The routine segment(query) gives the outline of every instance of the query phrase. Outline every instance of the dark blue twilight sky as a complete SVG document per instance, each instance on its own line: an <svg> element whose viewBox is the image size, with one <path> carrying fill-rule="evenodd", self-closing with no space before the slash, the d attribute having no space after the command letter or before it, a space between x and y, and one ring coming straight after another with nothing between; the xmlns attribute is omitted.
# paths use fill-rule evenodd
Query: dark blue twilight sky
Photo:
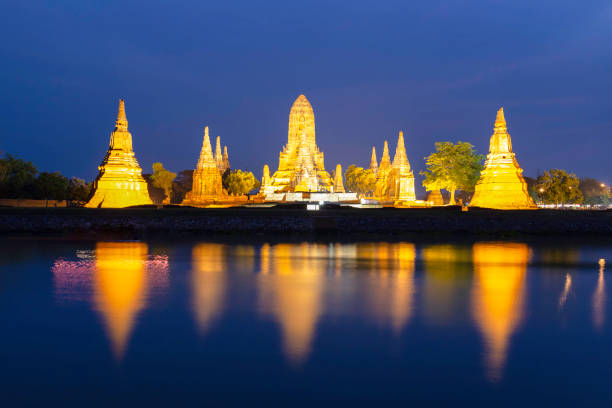
<svg viewBox="0 0 612 408"><path fill-rule="evenodd" d="M279 152L287 138L288 111L295 97L304 92L315 108L318 146L324 152L328 171L338 163L368 165L372 144L380 151L386 138L394 151L398 130L405 132L408 157L415 171L424 169L424 157L433 149L435 141L469 141L486 154L497 108L504 105L515 152L527 176L555 166L612 183L612 94L612 5L611 1L355 1L142 1L29 1L2 1L0 93L0 150L34 161L42 171L55 171L92 180L106 151L116 115L118 98L124 98L136 155L146 173L157 160L176 171L195 167L199 153L205 124L228 145L232 167L251 169L259 177L264 163L276 170Z"/></svg>

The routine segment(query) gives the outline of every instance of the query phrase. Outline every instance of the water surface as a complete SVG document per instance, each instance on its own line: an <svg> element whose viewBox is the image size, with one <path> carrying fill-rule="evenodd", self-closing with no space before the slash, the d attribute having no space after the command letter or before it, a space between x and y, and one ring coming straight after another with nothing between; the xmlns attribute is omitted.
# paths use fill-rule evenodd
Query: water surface
<svg viewBox="0 0 612 408"><path fill-rule="evenodd" d="M14 239L2 241L0 283L0 387L5 400L14 405L60 404L64 406L187 405L240 406L258 404L305 406L345 403L360 405L407 403L484 406L553 406L604 406L612 403L612 338L608 320L611 313L605 259L612 259L611 245L510 242L284 242L260 240L257 244L211 242L71 241Z"/></svg>

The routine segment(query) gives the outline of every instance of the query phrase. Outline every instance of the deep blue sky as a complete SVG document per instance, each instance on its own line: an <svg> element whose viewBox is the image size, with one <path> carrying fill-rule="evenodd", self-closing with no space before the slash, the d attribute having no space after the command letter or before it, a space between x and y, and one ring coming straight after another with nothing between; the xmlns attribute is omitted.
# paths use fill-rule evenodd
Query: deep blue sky
<svg viewBox="0 0 612 408"><path fill-rule="evenodd" d="M434 149L434 141L469 141L486 154L497 108L504 106L515 151L526 175L535 176L538 169L559 168L612 182L612 5L610 1L564 2L543 0L533 1L269 1L99 1L2 1L0 92L0 150L34 161L40 169L93 180L106 150L116 115L118 98L124 98L136 154L145 172L150 172L153 161L161 161L173 171L194 168L200 151L204 124L228 146L232 167L253 170L259 178L264 163L276 170L278 154L286 140L289 109L295 97L304 92L315 108L318 145L325 155L328 171L338 163L368 165L372 144L380 151L386 138L394 151L398 130L404 130L409 161L417 172L425 167L423 158Z"/></svg>

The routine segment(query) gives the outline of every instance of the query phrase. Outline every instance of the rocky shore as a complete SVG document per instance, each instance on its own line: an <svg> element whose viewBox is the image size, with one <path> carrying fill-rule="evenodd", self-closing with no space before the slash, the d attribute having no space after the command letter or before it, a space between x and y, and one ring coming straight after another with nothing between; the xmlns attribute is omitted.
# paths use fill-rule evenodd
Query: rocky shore
<svg viewBox="0 0 612 408"><path fill-rule="evenodd" d="M500 211L471 209L467 212L448 207L435 209L364 209L338 208L309 211L302 209L268 208L228 208L206 209L184 208L87 209L71 208L0 208L0 233L4 235L15 234L56 234L69 233L81 235L110 233L129 236L153 234L170 235L194 234L212 236L224 234L337 234L344 237L375 234L386 235L411 235L432 234L505 236L528 235L567 236L568 240L577 235L612 236L612 211Z"/></svg>

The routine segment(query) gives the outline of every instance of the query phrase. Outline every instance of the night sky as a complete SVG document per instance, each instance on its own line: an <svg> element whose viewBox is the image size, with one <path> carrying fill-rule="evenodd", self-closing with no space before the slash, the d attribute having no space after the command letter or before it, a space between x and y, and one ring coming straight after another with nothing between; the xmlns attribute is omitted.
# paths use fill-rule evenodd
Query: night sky
<svg viewBox="0 0 612 408"><path fill-rule="evenodd" d="M486 154L497 109L503 105L517 159L529 177L549 168L563 168L584 177L589 176L612 182L612 13L611 1L560 2L556 1L271 1L93 1L2 1L0 92L0 150L32 161L43 171L58 171L92 181L106 151L116 115L118 98L124 98L136 155L145 172L151 172L152 162L160 161L173 172L195 167L201 147L203 127L209 124L212 136L220 135L227 146L232 167L253 170L258 178L266 162L274 172L278 165L278 153L286 142L289 108L300 92L306 95L315 109L318 146L324 153L328 172L338 163L368 166L372 144L381 153L384 140L389 140L393 155L399 129L404 131L408 157L416 172L424 169L424 157L433 150L435 141L467 141Z"/></svg>

